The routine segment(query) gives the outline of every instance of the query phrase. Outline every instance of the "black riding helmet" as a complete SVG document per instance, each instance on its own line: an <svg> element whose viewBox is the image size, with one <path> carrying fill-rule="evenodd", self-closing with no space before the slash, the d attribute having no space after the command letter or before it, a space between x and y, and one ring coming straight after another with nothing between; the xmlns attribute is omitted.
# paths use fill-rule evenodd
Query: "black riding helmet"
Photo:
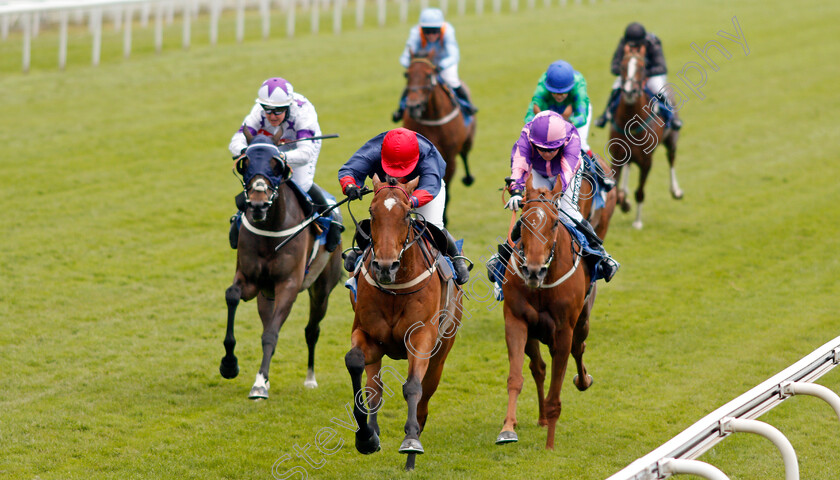
<svg viewBox="0 0 840 480"><path fill-rule="evenodd" d="M626 28L625 32L624 37L625 42L632 45L640 45L644 42L646 35L646 31L643 25L637 22L634 22L629 24Z"/></svg>

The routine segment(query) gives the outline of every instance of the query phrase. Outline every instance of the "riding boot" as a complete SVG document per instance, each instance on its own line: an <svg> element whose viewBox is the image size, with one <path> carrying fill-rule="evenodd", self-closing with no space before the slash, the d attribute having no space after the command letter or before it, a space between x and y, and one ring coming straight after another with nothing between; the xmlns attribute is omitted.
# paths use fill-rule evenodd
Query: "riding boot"
<svg viewBox="0 0 840 480"><path fill-rule="evenodd" d="M599 128L603 128L606 124L606 123L612 119L612 109L611 107L613 103L617 98L620 92L620 88L614 88L611 92L609 97L605 111L595 120L595 125Z"/></svg>
<svg viewBox="0 0 840 480"><path fill-rule="evenodd" d="M343 266L345 270L349 273L353 273L355 269L356 262L359 256L363 251L357 247L353 247L346 250L342 253L343 262Z"/></svg>
<svg viewBox="0 0 840 480"><path fill-rule="evenodd" d="M502 283L505 273L506 266L513 251L511 246L507 243L503 243L498 246L498 253L494 254L488 261L486 265L488 273L488 277L491 282L495 282ZM521 236L521 218L516 223L510 234L511 241L515 243Z"/></svg>
<svg viewBox="0 0 840 480"><path fill-rule="evenodd" d="M596 251L600 257L597 268L600 273L599 276L607 282L611 280L620 267L620 264L609 255L603 247L603 242L594 230L590 223L584 219L579 222L578 230L582 233L586 239L591 249Z"/></svg>
<svg viewBox="0 0 840 480"><path fill-rule="evenodd" d="M453 89L455 94L462 102L466 106L465 109L470 115L474 115L479 111L472 103L463 85Z"/></svg>
<svg viewBox="0 0 840 480"><path fill-rule="evenodd" d="M394 123L398 123L403 119L406 103L407 89L404 89L401 95L399 103L398 109L392 113L392 120Z"/></svg>
<svg viewBox="0 0 840 480"><path fill-rule="evenodd" d="M446 254L452 261L455 272L455 280L458 285L464 285L469 279L469 272L472 267L472 263L468 266L466 262L467 260L460 252L452 235L445 228L441 230L445 234L447 241L447 249Z"/></svg>
<svg viewBox="0 0 840 480"><path fill-rule="evenodd" d="M237 249L238 243L239 230L242 223L240 218L247 208L247 202L244 191L235 196L235 203L238 209L237 213L230 217L230 223L231 225L229 233L229 241L232 249Z"/></svg>
<svg viewBox="0 0 840 480"><path fill-rule="evenodd" d="M343 224L335 218L335 209L329 213L331 221L326 237L325 248L327 252L333 252L337 247L341 240L341 234L344 230ZM312 187L307 192L311 198L315 209L319 214L324 215L326 210L332 206L328 201L322 188L313 183Z"/></svg>

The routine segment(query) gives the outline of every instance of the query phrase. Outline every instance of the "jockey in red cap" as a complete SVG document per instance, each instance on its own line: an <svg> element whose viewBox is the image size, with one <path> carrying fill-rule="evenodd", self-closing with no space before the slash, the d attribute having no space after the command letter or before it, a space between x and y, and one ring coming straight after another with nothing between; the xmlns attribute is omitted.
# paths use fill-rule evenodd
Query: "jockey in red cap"
<svg viewBox="0 0 840 480"><path fill-rule="evenodd" d="M388 176L394 177L401 183L406 183L419 177L419 184L409 199L414 210L424 218L427 224L433 225L442 231L447 239L447 255L452 259L458 284L465 284L469 277L469 269L464 258L460 254L452 236L444 227L443 218L446 196L446 186L443 180L446 164L440 153L428 139L410 130L403 128L398 128L378 135L367 142L339 169L338 176L343 193L351 199L359 199L362 195L360 185L364 184L365 179L377 175L383 180ZM361 252L357 249L350 249L345 255L345 268L352 272L357 255Z"/></svg>

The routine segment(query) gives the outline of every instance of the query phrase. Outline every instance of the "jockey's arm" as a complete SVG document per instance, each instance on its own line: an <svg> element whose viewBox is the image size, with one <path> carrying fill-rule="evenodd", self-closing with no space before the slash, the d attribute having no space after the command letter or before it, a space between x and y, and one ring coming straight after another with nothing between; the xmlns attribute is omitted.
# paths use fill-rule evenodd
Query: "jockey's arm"
<svg viewBox="0 0 840 480"><path fill-rule="evenodd" d="M667 69L665 61L664 52L660 40L655 36L653 41L649 42L649 49L647 53L648 61L649 62L648 75L651 76L663 75L667 73Z"/></svg>
<svg viewBox="0 0 840 480"><path fill-rule="evenodd" d="M624 52L624 41L620 40L612 59L611 64L611 73L616 76L619 76L621 73L621 63L623 58Z"/></svg>
<svg viewBox="0 0 840 480"><path fill-rule="evenodd" d="M447 23L445 29L444 36L442 40L443 45L446 52L446 57L441 60L438 65L441 70L443 70L453 65L457 65L459 62L459 57L460 55L454 29L451 25Z"/></svg>
<svg viewBox="0 0 840 480"><path fill-rule="evenodd" d="M410 31L403 51L399 60L400 64L405 68L409 67L412 52L417 52L421 47L421 43L419 31L419 28L415 26Z"/></svg>
<svg viewBox="0 0 840 480"><path fill-rule="evenodd" d="M584 126L588 117L589 105L589 101L585 79L580 75L576 75L576 82L570 94L571 99L571 103L564 113L563 116L577 128ZM565 112L569 113L568 117Z"/></svg>
<svg viewBox="0 0 840 480"><path fill-rule="evenodd" d="M527 133L523 130L513 147L511 154L511 179L513 180L509 187L509 190L523 190L526 178L531 168L531 160L530 162L531 148Z"/></svg>

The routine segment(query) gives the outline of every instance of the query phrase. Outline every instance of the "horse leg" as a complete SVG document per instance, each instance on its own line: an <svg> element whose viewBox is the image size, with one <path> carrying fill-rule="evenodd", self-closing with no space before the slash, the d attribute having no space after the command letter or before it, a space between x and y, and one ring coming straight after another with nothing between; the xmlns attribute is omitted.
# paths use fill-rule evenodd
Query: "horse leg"
<svg viewBox="0 0 840 480"><path fill-rule="evenodd" d="M308 361L307 374L303 385L307 388L316 388L318 385L316 379L314 370L315 356L315 347L319 338L320 330L319 324L326 314L330 292L335 283L330 284L331 276L329 270L332 265L328 265L315 282L308 289L310 300L310 307L309 320L305 330L305 337L308 349Z"/></svg>
<svg viewBox="0 0 840 480"><path fill-rule="evenodd" d="M573 330L569 327L570 321L564 318L558 325L562 325L555 335L554 344L554 348L550 349L552 360L551 380L546 402L546 415L548 426L546 449L554 449L554 444L556 425L560 415L562 407L560 397L561 390L571 349Z"/></svg>
<svg viewBox="0 0 840 480"><path fill-rule="evenodd" d="M536 385L538 400L538 407L539 411L538 426L547 426L547 422L544 407L544 384L546 373L546 365L542 358L540 351L540 345L537 339L533 338L528 340L525 346L525 352L530 359L529 367Z"/></svg>
<svg viewBox="0 0 840 480"><path fill-rule="evenodd" d="M253 386L249 394L250 399L268 399L270 363L276 348L279 332L288 316L297 293L295 286L292 281L275 284L274 301L270 300L263 295L258 295L258 311L263 324L262 343L263 358Z"/></svg>
<svg viewBox="0 0 840 480"><path fill-rule="evenodd" d="M577 374L573 379L573 383L579 391L584 391L592 385L593 381L592 376L588 374L582 358L586 347L585 341L588 336L589 330L589 321L596 294L596 285L593 283L591 291L585 302L582 310L574 330L571 350L571 354L575 360L577 369Z"/></svg>
<svg viewBox="0 0 840 480"><path fill-rule="evenodd" d="M351 378L354 402L353 415L358 428L355 434L355 444L357 451L363 454L371 454L380 450L380 441L376 431L368 424L367 419L369 411L362 396L361 380L362 374L366 369L366 360L373 360L372 364L379 364L381 360L381 353L378 359L372 359L371 355L375 353L371 348L373 344L362 330L355 328L351 335L351 341L352 347L345 357L345 364ZM368 381L372 378L369 374Z"/></svg>
<svg viewBox="0 0 840 480"><path fill-rule="evenodd" d="M219 369L223 378L230 379L236 378L239 372L238 360L234 353L236 342L234 334L235 315L240 299L250 300L256 294L256 290L254 286L250 284L245 284L242 274L238 272L235 276L233 284L226 290L225 297L228 309L226 332L224 342L226 353L221 361ZM243 286L246 294L243 298Z"/></svg>
<svg viewBox="0 0 840 480"><path fill-rule="evenodd" d="M474 177L471 175L468 164L468 154L472 148L472 144L475 133L476 118L474 119L470 126L468 133L459 153L464 165L465 175L462 179L463 184L466 186L471 186L474 182Z"/></svg>
<svg viewBox="0 0 840 480"><path fill-rule="evenodd" d="M645 197L644 188L650 169L650 162L647 162L646 166L640 166L640 172L638 188L635 192L635 197L637 204L637 210L636 219L632 224L633 228L639 230L643 228L643 223L641 219L642 215L642 209Z"/></svg>
<svg viewBox="0 0 840 480"><path fill-rule="evenodd" d="M399 448L399 453L408 454L405 470L414 469L415 455L425 453L419 438L421 428L418 418L418 405L423 395L422 382L429 368L430 360L428 356L418 356L410 352L408 356L408 378L403 387L403 395L408 406L407 419L404 429L405 436ZM413 332L410 341L416 352L434 352L435 344L437 329L423 328Z"/></svg>
<svg viewBox="0 0 840 480"><path fill-rule="evenodd" d="M670 168L670 191L673 198L678 200L683 198L683 192L680 188L677 179L674 166L679 132L674 130L672 130L665 138L664 143Z"/></svg>
<svg viewBox="0 0 840 480"><path fill-rule="evenodd" d="M502 429L496 440L496 444L509 443L519 441L514 429L517 425L516 412L516 405L523 386L523 378L522 371L524 360L524 352L528 336L526 323L513 315L509 310L505 308L505 335L509 360L509 375L507 380L508 400L507 412Z"/></svg>
<svg viewBox="0 0 840 480"><path fill-rule="evenodd" d="M617 183L620 185L617 192L617 201L623 213L627 213L630 211L631 207L627 198L629 194L629 190L628 186L629 180L629 164L624 164L618 171L618 176Z"/></svg>

